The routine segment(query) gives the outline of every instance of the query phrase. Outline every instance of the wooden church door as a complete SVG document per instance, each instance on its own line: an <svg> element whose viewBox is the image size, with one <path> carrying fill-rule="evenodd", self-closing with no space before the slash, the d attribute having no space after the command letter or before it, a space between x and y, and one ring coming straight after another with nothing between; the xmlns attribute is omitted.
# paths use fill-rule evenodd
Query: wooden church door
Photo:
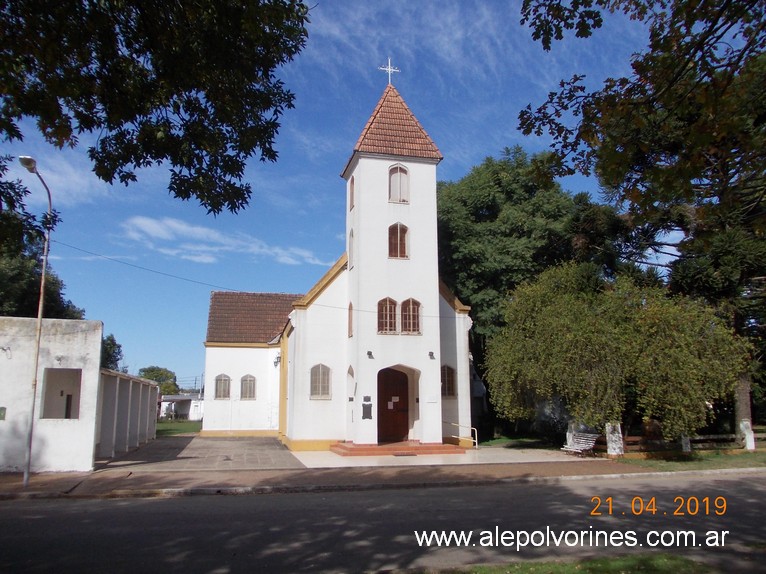
<svg viewBox="0 0 766 574"><path fill-rule="evenodd" d="M406 441L408 438L409 424L408 378L405 373L392 369L383 369L378 374L378 443Z"/></svg>

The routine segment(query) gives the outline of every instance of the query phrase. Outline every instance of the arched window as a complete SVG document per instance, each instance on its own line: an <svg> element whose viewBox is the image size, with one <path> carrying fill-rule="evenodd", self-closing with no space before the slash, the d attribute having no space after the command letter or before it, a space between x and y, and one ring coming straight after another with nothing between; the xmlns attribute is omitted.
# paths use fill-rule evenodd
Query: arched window
<svg viewBox="0 0 766 574"><path fill-rule="evenodd" d="M409 203L409 179L407 169L401 165L395 165L389 169L389 201L399 203Z"/></svg>
<svg viewBox="0 0 766 574"><path fill-rule="evenodd" d="M353 335L353 304L349 302L348 311L348 337L352 337Z"/></svg>
<svg viewBox="0 0 766 574"><path fill-rule="evenodd" d="M241 378L241 389L240 398L243 400L256 400L256 380L254 376L248 374Z"/></svg>
<svg viewBox="0 0 766 574"><path fill-rule="evenodd" d="M443 365L441 368L441 393L443 397L456 397L455 370L451 367L447 365Z"/></svg>
<svg viewBox="0 0 766 574"><path fill-rule="evenodd" d="M378 301L378 332L383 333L389 333L396 332L396 311L397 303L392 299L386 298Z"/></svg>
<svg viewBox="0 0 766 574"><path fill-rule="evenodd" d="M354 177L352 176L349 182L349 211L353 210L354 206L355 197L354 196L355 192L355 188Z"/></svg>
<svg viewBox="0 0 766 574"><path fill-rule="evenodd" d="M401 304L401 328L402 332L411 333L420 333L420 303L413 299L408 299Z"/></svg>
<svg viewBox="0 0 766 574"><path fill-rule="evenodd" d="M319 364L312 367L310 373L310 399L327 399L331 398L330 385L330 368L323 364Z"/></svg>
<svg viewBox="0 0 766 574"><path fill-rule="evenodd" d="M215 377L215 399L230 399L230 386L231 378L224 374L220 374Z"/></svg>
<svg viewBox="0 0 766 574"><path fill-rule="evenodd" d="M389 258L408 258L407 239L408 228L399 222L389 227L388 231L389 235Z"/></svg>
<svg viewBox="0 0 766 574"><path fill-rule="evenodd" d="M353 268L354 260L354 236L353 229L349 232L348 247L348 267L349 269Z"/></svg>

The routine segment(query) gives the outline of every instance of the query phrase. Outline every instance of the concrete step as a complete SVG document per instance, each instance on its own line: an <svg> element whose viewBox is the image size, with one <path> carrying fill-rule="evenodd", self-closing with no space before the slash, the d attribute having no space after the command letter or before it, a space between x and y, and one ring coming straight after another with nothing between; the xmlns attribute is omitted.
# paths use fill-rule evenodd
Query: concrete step
<svg viewBox="0 0 766 574"><path fill-rule="evenodd" d="M330 451L343 456L413 456L431 454L461 454L465 453L465 449L451 444L441 444L437 443L429 444L423 444L418 441L406 441L404 442L381 444L356 444L352 442L338 442L330 447Z"/></svg>

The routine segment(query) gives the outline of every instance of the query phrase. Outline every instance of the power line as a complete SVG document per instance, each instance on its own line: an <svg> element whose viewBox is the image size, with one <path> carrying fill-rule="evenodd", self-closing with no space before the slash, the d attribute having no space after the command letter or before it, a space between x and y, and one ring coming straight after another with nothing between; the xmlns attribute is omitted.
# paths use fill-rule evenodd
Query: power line
<svg viewBox="0 0 766 574"><path fill-rule="evenodd" d="M84 253L110 261L148 272L196 284L223 290L227 291L238 292L240 290L208 283L168 273L126 262L121 260L93 252L53 239L52 241L59 244Z"/></svg>
<svg viewBox="0 0 766 574"><path fill-rule="evenodd" d="M196 284L232 292L241 292L241 290L212 284L179 276L130 263L90 251L53 239L51 241L81 252L110 261L148 272ZM322 304L314 302L313 306L320 307L342 311L347 311L346 307ZM427 318L433 318L438 317L444 319L455 318L451 314L447 316L439 314L433 314L421 313L420 317ZM363 309L359 309L355 308L354 311L360 313L377 313L377 310Z"/></svg>

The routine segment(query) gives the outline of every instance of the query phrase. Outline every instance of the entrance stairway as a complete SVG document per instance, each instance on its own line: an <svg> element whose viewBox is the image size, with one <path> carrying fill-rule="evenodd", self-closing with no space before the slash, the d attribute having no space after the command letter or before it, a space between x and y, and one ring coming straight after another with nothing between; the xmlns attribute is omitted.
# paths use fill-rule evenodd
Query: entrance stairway
<svg viewBox="0 0 766 574"><path fill-rule="evenodd" d="M422 444L418 441L406 441L402 442L377 444L356 444L352 442L338 442L330 447L330 451L343 456L411 456L431 454L464 454L466 449L450 444L442 444L436 443L426 444Z"/></svg>

